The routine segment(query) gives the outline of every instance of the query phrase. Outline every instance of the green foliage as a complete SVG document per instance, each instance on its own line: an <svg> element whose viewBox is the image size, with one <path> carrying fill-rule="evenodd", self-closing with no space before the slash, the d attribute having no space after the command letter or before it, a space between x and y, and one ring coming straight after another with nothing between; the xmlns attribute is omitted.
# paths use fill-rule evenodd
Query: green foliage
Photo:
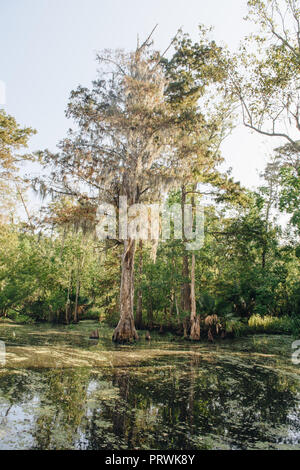
<svg viewBox="0 0 300 470"><path fill-rule="evenodd" d="M300 194L300 165L298 168L288 167L287 166L280 169L280 175L281 190L280 197L280 209L292 215L291 222L297 229L300 235L300 210L299 206Z"/></svg>
<svg viewBox="0 0 300 470"><path fill-rule="evenodd" d="M246 321L241 321L241 319L235 318L232 316L226 316L225 319L224 324L224 328L227 335L235 337L238 337L246 335L249 333L249 329L247 323L244 322Z"/></svg>
<svg viewBox="0 0 300 470"><path fill-rule="evenodd" d="M21 163L25 160L31 160L33 159L32 155L24 153L31 135L35 134L36 131L30 128L21 128L13 117L5 113L5 111L0 109L0 220L6 218L8 214L16 204L16 200L20 192L19 186L21 183L21 179L18 175L18 171ZM21 150L21 154L17 153Z"/></svg>
<svg viewBox="0 0 300 470"><path fill-rule="evenodd" d="M283 138L299 152L299 141L296 136L299 131L299 98L298 94L299 84L300 45L299 41L300 29L300 10L297 1L291 0L247 0L249 13L247 19L257 24L256 34L252 34L243 44L239 58L233 62L233 69L231 75L231 82L233 94L239 99L243 110L244 125L264 135Z"/></svg>
<svg viewBox="0 0 300 470"><path fill-rule="evenodd" d="M89 311L89 307L98 303L109 304L104 288L105 284L103 277L103 266L99 257L95 256L97 249L94 239L83 238L83 234L69 235L68 237L51 239L47 236L37 236L20 232L17 227L0 226L0 315L6 314L15 319L17 315L29 316L36 321L65 321L66 306L69 298L70 320L76 303L76 287L77 279L80 279L80 292L78 296L78 306L82 308L81 318L99 318L99 310ZM108 257L106 274L110 273L108 267L109 261ZM16 310L19 314L11 313ZM104 302L101 295L105 295Z"/></svg>
<svg viewBox="0 0 300 470"><path fill-rule="evenodd" d="M102 313L103 313L101 309L96 307L95 307L88 309L88 310L84 315L84 319L87 320L93 320L98 321L101 319Z"/></svg>
<svg viewBox="0 0 300 470"><path fill-rule="evenodd" d="M256 314L251 317L248 322L251 333L258 333L281 334L292 334L294 331L294 324L291 318L286 316L282 317L262 316Z"/></svg>
<svg viewBox="0 0 300 470"><path fill-rule="evenodd" d="M17 311L10 310L7 315L9 319L19 324L31 324L35 323L35 319L30 315L28 315L16 312Z"/></svg>

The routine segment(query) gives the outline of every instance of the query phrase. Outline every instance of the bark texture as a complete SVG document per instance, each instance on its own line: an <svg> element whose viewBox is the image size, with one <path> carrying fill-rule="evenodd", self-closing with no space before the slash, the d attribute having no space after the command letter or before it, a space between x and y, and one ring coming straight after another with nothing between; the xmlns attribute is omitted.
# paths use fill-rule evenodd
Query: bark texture
<svg viewBox="0 0 300 470"><path fill-rule="evenodd" d="M113 341L121 343L130 342L138 339L138 335L135 328L133 311L134 291L134 259L136 246L134 240L129 239L124 241L124 250L122 258L121 271L120 303L120 319L113 335Z"/></svg>
<svg viewBox="0 0 300 470"><path fill-rule="evenodd" d="M192 256L191 271L191 286L190 290L191 310L191 315L190 320L191 326L190 339L194 341L199 341L200 339L200 317L197 315L196 310L195 286L195 255L193 252Z"/></svg>
<svg viewBox="0 0 300 470"><path fill-rule="evenodd" d="M181 292L181 309L185 312L190 312L191 308L190 303L190 283L188 282L189 274L189 265L188 254L186 250L184 250L183 255L182 273L182 277L185 279L182 285ZM182 221L184 221L184 208L186 201L186 188L183 186L181 190L182 192L181 203L182 217ZM187 242L186 241L184 230L184 222L182 225L182 236L183 242Z"/></svg>
<svg viewBox="0 0 300 470"><path fill-rule="evenodd" d="M143 324L142 311L143 302L142 295L142 290L140 286L137 293L137 300L136 321L136 328L141 329ZM143 243L141 239L139 242L139 281L141 282L142 277L143 261L143 255L142 251L143 247Z"/></svg>

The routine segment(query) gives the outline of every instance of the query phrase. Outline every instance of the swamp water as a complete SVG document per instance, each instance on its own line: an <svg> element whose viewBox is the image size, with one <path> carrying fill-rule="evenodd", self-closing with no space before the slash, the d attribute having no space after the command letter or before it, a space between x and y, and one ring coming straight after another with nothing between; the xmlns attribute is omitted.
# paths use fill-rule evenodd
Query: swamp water
<svg viewBox="0 0 300 470"><path fill-rule="evenodd" d="M106 328L100 328L100 341L89 340L89 332L98 327L94 322L86 321L75 326L19 325L11 323L0 323L0 340L5 343L6 351L5 362L0 360L0 449L165 449L300 449L300 367L291 363L291 336L257 336L219 342L215 344L193 344L158 335L149 343L142 339L136 346L114 346L110 340L112 331Z"/></svg>

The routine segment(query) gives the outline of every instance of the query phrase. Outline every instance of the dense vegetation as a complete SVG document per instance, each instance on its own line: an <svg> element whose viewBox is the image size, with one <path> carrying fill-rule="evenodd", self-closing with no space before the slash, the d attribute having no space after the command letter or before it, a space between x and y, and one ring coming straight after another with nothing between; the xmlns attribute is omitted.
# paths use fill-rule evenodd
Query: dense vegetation
<svg viewBox="0 0 300 470"><path fill-rule="evenodd" d="M285 6L298 28L298 33L281 35L276 28L276 10L269 16L270 1L250 0L248 9L262 28L261 36L253 39L260 47L257 57L242 55L233 57L209 38L208 31L201 27L199 41L194 44L189 36L180 32L172 42L173 54L166 56L152 50L150 38L130 54L123 53L99 55L98 60L104 68L90 90L80 87L72 92L67 113L76 122L76 129L61 143L57 155L45 150L34 155L15 153L27 144L33 129L20 129L13 118L0 111L0 179L1 197L0 246L0 315L22 322L77 322L81 319L98 319L116 327L114 338L117 342L138 338L135 328L174 332L192 340L245 334L249 332L296 333L300 330L300 286L299 141L295 137L299 131L299 12L296 2L285 0ZM204 246L196 251L186 251L184 239L161 242L112 239L100 240L95 236L98 201L110 202L119 211L118 196L127 196L130 203L155 203L165 196L169 204L201 203L206 195ZM220 171L220 144L236 123L236 105L240 103L245 125L254 131L282 138L282 145L274 151L274 156L261 178L261 185L255 192L243 188L227 174ZM30 184L47 199L39 217L31 215L26 202L26 191ZM24 159L33 159L41 165L41 177L33 181L21 177L18 172ZM27 221L18 221L14 213L21 202L27 215ZM284 229L280 223L282 214L290 214L290 221ZM113 75L107 75L108 64L113 65ZM283 121L287 113L290 133ZM42 176L46 167L48 176Z"/></svg>

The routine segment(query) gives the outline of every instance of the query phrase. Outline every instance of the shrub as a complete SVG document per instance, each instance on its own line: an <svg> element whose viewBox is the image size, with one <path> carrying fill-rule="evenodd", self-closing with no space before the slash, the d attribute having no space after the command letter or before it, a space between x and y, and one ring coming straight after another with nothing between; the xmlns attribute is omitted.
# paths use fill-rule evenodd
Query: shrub
<svg viewBox="0 0 300 470"><path fill-rule="evenodd" d="M256 333L282 334L293 334L293 321L291 317L284 316L282 317L273 317L268 315L262 316L257 314L251 316L248 322L249 327L251 332Z"/></svg>
<svg viewBox="0 0 300 470"><path fill-rule="evenodd" d="M236 337L240 337L245 335L249 332L249 328L247 324L246 323L236 319L230 319L225 321L225 328L226 334L232 336Z"/></svg>
<svg viewBox="0 0 300 470"><path fill-rule="evenodd" d="M82 314L81 319L84 320L94 320L99 321L103 312L102 311L100 308L95 307L93 308L89 308L87 311Z"/></svg>
<svg viewBox="0 0 300 470"><path fill-rule="evenodd" d="M22 324L31 324L35 323L35 320L29 316L25 314L19 313L15 311L10 310L8 313L8 318L12 320L17 323Z"/></svg>

